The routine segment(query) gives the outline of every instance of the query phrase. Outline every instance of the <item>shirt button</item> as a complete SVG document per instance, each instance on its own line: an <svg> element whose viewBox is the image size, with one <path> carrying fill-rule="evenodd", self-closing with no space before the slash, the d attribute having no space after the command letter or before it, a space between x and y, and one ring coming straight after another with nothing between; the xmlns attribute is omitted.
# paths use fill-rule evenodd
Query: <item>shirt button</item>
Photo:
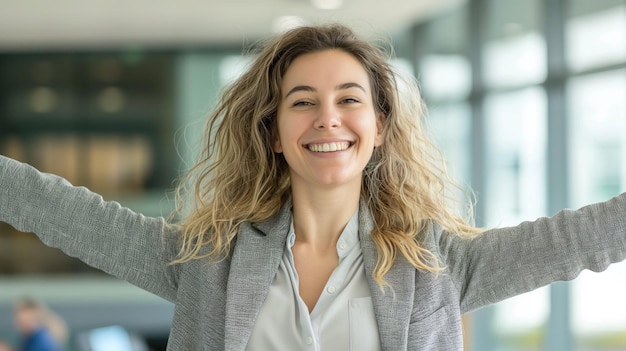
<svg viewBox="0 0 626 351"><path fill-rule="evenodd" d="M333 294L336 290L337 289L333 286L329 286L327 289L328 293Z"/></svg>
<svg viewBox="0 0 626 351"><path fill-rule="evenodd" d="M339 246L339 248L343 250L344 248L345 250L345 246L346 247L344 243L340 243Z"/></svg>
<svg viewBox="0 0 626 351"><path fill-rule="evenodd" d="M313 342L313 338L309 336L309 337L306 338L305 342L307 345L311 345Z"/></svg>

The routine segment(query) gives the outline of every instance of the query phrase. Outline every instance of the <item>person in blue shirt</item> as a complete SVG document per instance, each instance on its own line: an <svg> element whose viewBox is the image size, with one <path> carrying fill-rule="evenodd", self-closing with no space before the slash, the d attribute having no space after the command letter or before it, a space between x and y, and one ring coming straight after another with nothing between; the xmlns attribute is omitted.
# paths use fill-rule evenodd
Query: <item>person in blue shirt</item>
<svg viewBox="0 0 626 351"><path fill-rule="evenodd" d="M21 344L16 351L62 351L61 345L54 337L46 324L46 316L48 311L45 305L35 299L29 298L23 298L16 303L14 313L14 322L17 329L22 337Z"/></svg>

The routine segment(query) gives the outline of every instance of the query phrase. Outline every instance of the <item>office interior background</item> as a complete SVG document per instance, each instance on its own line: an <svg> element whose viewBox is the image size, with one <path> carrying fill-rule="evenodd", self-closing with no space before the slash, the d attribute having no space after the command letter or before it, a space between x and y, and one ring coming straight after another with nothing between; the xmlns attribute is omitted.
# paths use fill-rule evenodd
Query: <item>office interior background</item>
<svg viewBox="0 0 626 351"><path fill-rule="evenodd" d="M30 163L44 171L60 175L148 216L167 216L173 207L172 192L177 177L193 162L202 125L222 88L245 68L250 58L246 53L258 40L302 23L345 22L372 40L391 39L395 50L394 66L417 77L428 108L427 124L433 138L445 154L456 181L477 192L476 221L483 227L506 226L609 198L626 190L626 0L400 0L386 1L328 0L214 1L140 2L67 0L59 3L1 0L0 5L0 153ZM40 297L66 320L72 334L67 350L80 350L81 339L96 343L91 350L131 350L130 343L105 344L116 336L135 335L153 350L164 350L173 309L171 304L93 269L55 249L44 247L33 234L21 233L0 222L0 339L17 341L11 315L13 300L25 294ZM466 349L480 351L565 350L626 350L626 263L620 263L601 273L584 272L572 282L560 282L472 313L465 318Z"/></svg>

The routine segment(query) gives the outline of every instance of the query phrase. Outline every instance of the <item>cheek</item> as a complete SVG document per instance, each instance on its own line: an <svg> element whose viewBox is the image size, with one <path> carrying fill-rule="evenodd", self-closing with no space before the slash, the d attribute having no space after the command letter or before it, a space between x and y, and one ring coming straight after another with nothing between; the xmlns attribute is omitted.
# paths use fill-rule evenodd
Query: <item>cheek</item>
<svg viewBox="0 0 626 351"><path fill-rule="evenodd" d="M287 147L286 143L295 143L304 133L306 129L305 123L301 119L295 118L292 116L285 116L279 120L277 126L277 139L282 143L283 148Z"/></svg>
<svg viewBox="0 0 626 351"><path fill-rule="evenodd" d="M378 125L374 116L369 118L364 118L356 119L353 125L353 130L358 130L361 135L374 142L375 142L379 134L379 130Z"/></svg>

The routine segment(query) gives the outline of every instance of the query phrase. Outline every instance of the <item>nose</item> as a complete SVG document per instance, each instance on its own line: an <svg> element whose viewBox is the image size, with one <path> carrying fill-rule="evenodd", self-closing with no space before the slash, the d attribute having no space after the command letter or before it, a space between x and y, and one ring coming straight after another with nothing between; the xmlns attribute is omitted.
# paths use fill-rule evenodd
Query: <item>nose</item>
<svg viewBox="0 0 626 351"><path fill-rule="evenodd" d="M333 129L337 128L341 126L341 115L339 109L334 104L330 103L324 103L320 105L317 117L314 122L314 127L317 129Z"/></svg>

